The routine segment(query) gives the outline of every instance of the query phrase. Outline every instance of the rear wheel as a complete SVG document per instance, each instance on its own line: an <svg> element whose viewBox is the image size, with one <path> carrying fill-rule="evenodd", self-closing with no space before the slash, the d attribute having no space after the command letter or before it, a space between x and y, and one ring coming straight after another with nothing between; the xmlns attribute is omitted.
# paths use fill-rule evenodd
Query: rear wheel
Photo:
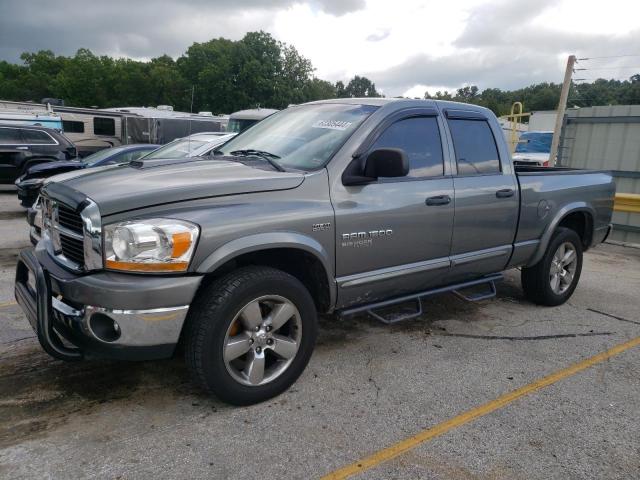
<svg viewBox="0 0 640 480"><path fill-rule="evenodd" d="M521 278L524 292L527 298L535 303L550 306L559 305L567 301L573 293L578 283L582 268L583 254L581 240L575 231L565 228L559 228L553 235L543 258L534 266L522 269Z"/></svg>
<svg viewBox="0 0 640 480"><path fill-rule="evenodd" d="M186 359L191 372L197 383L226 402L238 405L245 405L260 402L277 395L289 387L300 375L309 361L315 342L317 326L315 306L309 292L296 278L284 272L268 267L246 267L233 272L214 282L201 292L192 307L186 333Z"/></svg>

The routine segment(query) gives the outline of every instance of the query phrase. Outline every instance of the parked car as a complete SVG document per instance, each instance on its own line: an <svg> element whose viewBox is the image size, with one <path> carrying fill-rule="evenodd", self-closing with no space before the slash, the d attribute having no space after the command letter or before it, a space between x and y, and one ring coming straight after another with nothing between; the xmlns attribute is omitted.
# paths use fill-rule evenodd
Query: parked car
<svg viewBox="0 0 640 480"><path fill-rule="evenodd" d="M66 172L95 167L125 163L135 160L159 147L159 145L147 144L134 144L101 150L80 160L55 161L37 164L31 167L15 181L18 191L18 197L23 207L30 207L36 199L41 187L48 178Z"/></svg>
<svg viewBox="0 0 640 480"><path fill-rule="evenodd" d="M177 139L146 155L144 158L149 159L175 159L180 158L204 156L208 154L216 147L224 143L235 136L235 133L215 132L204 132L190 135L190 136Z"/></svg>
<svg viewBox="0 0 640 480"><path fill-rule="evenodd" d="M0 124L0 184L9 184L14 182L19 176L23 174L31 167L37 164L61 160L68 160L76 157L77 152L74 144L61 133L56 130L40 126Z"/></svg>
<svg viewBox="0 0 640 480"><path fill-rule="evenodd" d="M609 233L615 187L610 173L557 168L515 167L496 118L490 110L474 105L440 101L370 98L329 100L294 106L273 115L217 148L213 157L162 162L150 159L45 185L33 224L44 230L36 247L23 250L18 257L15 292L45 351L57 358L73 360L96 356L129 359L155 359L173 356L179 341L183 344L188 367L197 383L231 404L248 404L263 401L284 391L299 377L311 356L317 333L317 312L344 316L363 311L386 323L421 315L420 298L443 292L455 292L471 301L495 296L495 284L504 270L520 267L525 296L539 305L559 305L569 300L579 281L584 250L603 241ZM390 305L415 304L414 311L388 315Z"/></svg>
<svg viewBox="0 0 640 480"><path fill-rule="evenodd" d="M529 131L521 134L513 156L513 162L515 166L522 165L546 167L549 166L549 159L553 135L553 131Z"/></svg>

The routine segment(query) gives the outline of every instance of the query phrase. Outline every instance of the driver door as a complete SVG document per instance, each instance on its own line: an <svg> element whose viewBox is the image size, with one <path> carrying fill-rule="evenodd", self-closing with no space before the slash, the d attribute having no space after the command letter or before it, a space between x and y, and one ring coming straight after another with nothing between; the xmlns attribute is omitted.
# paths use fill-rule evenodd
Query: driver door
<svg viewBox="0 0 640 480"><path fill-rule="evenodd" d="M436 284L449 270L449 255L453 224L454 190L441 136L443 126L434 109L413 109L410 114L399 116L373 135L367 153L379 148L398 148L404 150L410 161L409 176L398 178L381 178L367 185L352 186L339 185L331 192L336 222L336 268L338 287L338 304L339 308L426 289Z"/></svg>

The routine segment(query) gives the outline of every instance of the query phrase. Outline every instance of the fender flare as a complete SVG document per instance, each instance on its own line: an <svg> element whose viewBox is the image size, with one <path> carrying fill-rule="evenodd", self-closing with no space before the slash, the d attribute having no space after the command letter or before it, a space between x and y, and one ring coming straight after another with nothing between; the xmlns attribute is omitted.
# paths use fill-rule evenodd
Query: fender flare
<svg viewBox="0 0 640 480"><path fill-rule="evenodd" d="M311 254L321 263L326 273L331 307L335 305L337 290L334 274L334 270L328 252L318 241L306 235L294 232L281 231L283 232L269 232L250 235L233 240L219 247L208 256L198 265L196 272L204 274L211 273L227 262L243 254L265 250L281 248L291 248L301 250Z"/></svg>
<svg viewBox="0 0 640 480"><path fill-rule="evenodd" d="M554 217L549 223L547 227L541 236L539 245L531 260L527 263L527 267L533 266L541 260L545 253L552 236L558 226L567 215L577 212L584 212L590 214L593 220L596 218L596 213L593 207L587 203L582 201L577 202L573 202L563 207L557 211ZM590 235L592 239L593 237L595 225L595 220L592 222Z"/></svg>

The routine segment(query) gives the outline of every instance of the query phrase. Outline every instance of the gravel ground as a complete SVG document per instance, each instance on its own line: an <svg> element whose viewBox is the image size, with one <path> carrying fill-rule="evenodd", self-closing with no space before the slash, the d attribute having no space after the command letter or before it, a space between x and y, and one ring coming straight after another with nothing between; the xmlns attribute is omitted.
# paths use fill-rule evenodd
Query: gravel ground
<svg viewBox="0 0 640 480"><path fill-rule="evenodd" d="M0 478L225 478L316 478L515 389L625 341L640 336L640 250L611 245L602 245L586 254L581 283L569 303L557 308L541 308L523 300L518 271L509 272L495 299L470 305L449 294L425 300L423 318L388 327L364 316L344 321L322 318L318 345L307 370L289 392L262 404L243 408L229 407L191 386L181 359L139 363L91 361L67 365L42 353L24 316L11 299L16 250L27 242L23 210L18 207L14 194L0 194L0 438ZM639 346L457 428L357 477L365 479L530 479L637 478L640 474L640 350Z"/></svg>

